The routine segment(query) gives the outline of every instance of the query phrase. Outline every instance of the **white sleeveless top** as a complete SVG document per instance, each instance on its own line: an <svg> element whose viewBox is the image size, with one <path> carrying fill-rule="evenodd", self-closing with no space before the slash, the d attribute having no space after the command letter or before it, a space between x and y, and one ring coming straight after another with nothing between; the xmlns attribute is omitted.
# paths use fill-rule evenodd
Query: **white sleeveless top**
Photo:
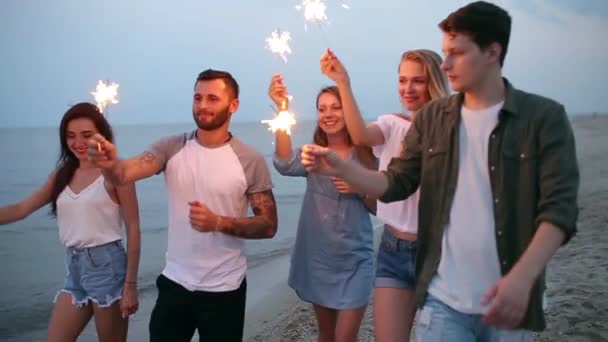
<svg viewBox="0 0 608 342"><path fill-rule="evenodd" d="M60 239L65 246L81 248L98 246L121 239L122 221L120 206L111 199L104 185L104 176L99 176L96 180L76 195L67 185L57 198L57 218Z"/></svg>

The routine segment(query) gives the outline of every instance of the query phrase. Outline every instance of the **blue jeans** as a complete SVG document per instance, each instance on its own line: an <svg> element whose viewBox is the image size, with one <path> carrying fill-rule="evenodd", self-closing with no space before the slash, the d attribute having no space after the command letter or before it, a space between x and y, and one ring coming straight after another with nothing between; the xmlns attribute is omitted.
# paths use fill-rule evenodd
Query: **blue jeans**
<svg viewBox="0 0 608 342"><path fill-rule="evenodd" d="M392 288L411 289L415 287L415 260L417 248L417 242L400 239L391 234L386 228L383 233L377 256L376 271L376 275L374 283L374 287L379 288Z"/></svg>
<svg viewBox="0 0 608 342"><path fill-rule="evenodd" d="M481 320L482 316L477 314L465 314L457 311L448 306L433 296L428 295L423 307L418 313L418 318L416 324L416 342L532 342L532 332L525 330L510 330L500 329L486 325Z"/></svg>

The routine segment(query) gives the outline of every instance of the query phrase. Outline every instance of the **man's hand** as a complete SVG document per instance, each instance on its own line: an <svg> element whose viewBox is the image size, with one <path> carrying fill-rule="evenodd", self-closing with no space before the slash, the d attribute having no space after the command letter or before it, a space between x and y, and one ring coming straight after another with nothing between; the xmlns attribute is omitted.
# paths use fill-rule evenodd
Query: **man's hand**
<svg viewBox="0 0 608 342"><path fill-rule="evenodd" d="M96 166L103 169L110 169L114 167L118 162L116 146L103 137L102 135L97 133L90 138L87 143L88 147L87 154L88 152L88 159Z"/></svg>
<svg viewBox="0 0 608 342"><path fill-rule="evenodd" d="M524 317L528 306L531 288L533 283L527 279L524 279L513 273L509 273L494 284L482 299L481 305L490 305L488 310L484 315L482 319L485 323L503 329L513 329L517 327Z"/></svg>
<svg viewBox="0 0 608 342"><path fill-rule="evenodd" d="M189 202L190 207L190 211L189 215L190 221L192 228L198 231L203 232L211 232L218 231L220 227L221 223L221 217L212 212L206 205L197 201Z"/></svg>
<svg viewBox="0 0 608 342"><path fill-rule="evenodd" d="M329 78L338 84L347 84L350 82L347 70L346 69L334 53L328 48L323 54L320 59L320 66L322 74L324 74Z"/></svg>
<svg viewBox="0 0 608 342"><path fill-rule="evenodd" d="M340 176L342 169L346 166L346 161L339 157L336 153L325 147L323 147L318 145L308 144L302 147L301 158L303 164L308 172L318 173L331 176Z"/></svg>

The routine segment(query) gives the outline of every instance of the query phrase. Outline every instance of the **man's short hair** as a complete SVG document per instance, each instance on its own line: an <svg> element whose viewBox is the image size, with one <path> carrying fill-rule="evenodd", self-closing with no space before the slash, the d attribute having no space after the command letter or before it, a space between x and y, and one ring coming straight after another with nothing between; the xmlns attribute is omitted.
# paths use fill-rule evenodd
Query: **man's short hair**
<svg viewBox="0 0 608 342"><path fill-rule="evenodd" d="M441 30L446 33L459 33L468 35L481 49L485 49L494 42L498 43L502 48L500 59L500 65L503 66L508 47L511 29L511 18L507 11L496 5L483 1L477 1L469 4L453 12L446 18L439 23Z"/></svg>
<svg viewBox="0 0 608 342"><path fill-rule="evenodd" d="M239 86L237 82L230 73L224 71L209 69L201 72L196 79L195 86L198 82L203 81L207 81L219 79L222 79L226 85L234 99L238 99L239 95Z"/></svg>

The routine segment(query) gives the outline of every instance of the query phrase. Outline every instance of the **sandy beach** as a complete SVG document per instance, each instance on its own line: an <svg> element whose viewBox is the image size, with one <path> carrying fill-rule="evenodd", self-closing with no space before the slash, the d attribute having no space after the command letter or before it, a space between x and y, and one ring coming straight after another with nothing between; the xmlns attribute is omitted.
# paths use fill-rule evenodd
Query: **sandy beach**
<svg viewBox="0 0 608 342"><path fill-rule="evenodd" d="M548 282L546 296L547 300L546 315L548 325L545 331L535 336L535 341L566 341L570 342L597 341L608 341L608 238L606 234L608 223L608 147L608 117L602 116L595 118L582 118L575 121L573 125L575 131L581 178L579 197L579 232L570 243L560 249L549 265L547 272ZM286 341L311 342L316 341L316 327L310 306L301 303L288 307L273 321L260 328L260 333L248 336L247 342L281 342ZM371 309L369 306L359 334L360 341L374 341Z"/></svg>

